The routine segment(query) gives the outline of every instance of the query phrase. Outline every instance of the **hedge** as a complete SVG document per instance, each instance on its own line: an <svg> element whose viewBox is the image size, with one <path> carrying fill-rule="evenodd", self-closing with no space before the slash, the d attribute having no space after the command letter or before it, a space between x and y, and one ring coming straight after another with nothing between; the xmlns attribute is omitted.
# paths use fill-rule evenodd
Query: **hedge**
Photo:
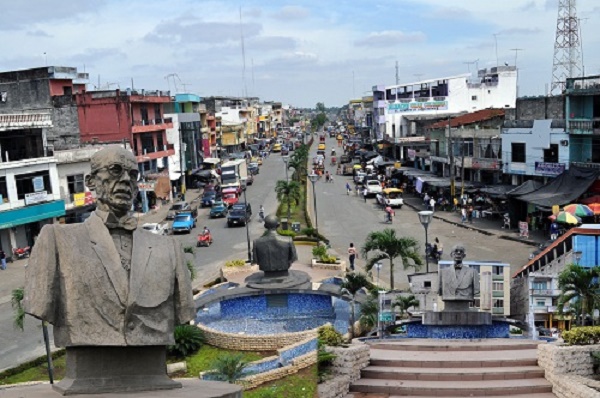
<svg viewBox="0 0 600 398"><path fill-rule="evenodd" d="M569 345L585 345L600 344L600 326L587 326L585 327L577 327L570 330L562 332L562 337L565 343Z"/></svg>

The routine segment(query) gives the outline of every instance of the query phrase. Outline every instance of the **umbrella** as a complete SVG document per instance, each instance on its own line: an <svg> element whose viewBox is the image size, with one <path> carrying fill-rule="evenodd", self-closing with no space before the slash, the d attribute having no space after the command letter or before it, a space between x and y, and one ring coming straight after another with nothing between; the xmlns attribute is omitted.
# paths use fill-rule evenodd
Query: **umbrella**
<svg viewBox="0 0 600 398"><path fill-rule="evenodd" d="M587 205L579 204L571 204L564 207L563 210L564 211L576 216L581 217L593 216L594 215L594 211L590 209Z"/></svg>
<svg viewBox="0 0 600 398"><path fill-rule="evenodd" d="M600 195L596 195L583 199L580 200L580 201L585 204L598 203L600 203Z"/></svg>
<svg viewBox="0 0 600 398"><path fill-rule="evenodd" d="M588 205L588 207L593 211L595 215L600 215L600 203L593 203Z"/></svg>
<svg viewBox="0 0 600 398"><path fill-rule="evenodd" d="M555 220L555 221L560 223L576 225L581 223L581 219L578 217L567 212L563 211L561 211L556 215Z"/></svg>

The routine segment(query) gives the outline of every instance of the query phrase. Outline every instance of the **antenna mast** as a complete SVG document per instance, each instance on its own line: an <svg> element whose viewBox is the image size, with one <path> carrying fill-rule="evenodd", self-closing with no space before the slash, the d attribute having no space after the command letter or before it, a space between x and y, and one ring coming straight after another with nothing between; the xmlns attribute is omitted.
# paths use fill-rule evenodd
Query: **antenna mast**
<svg viewBox="0 0 600 398"><path fill-rule="evenodd" d="M240 26L241 42L241 46L243 62L242 77L244 89L244 97L248 97L246 82L246 75L245 77L246 69L245 50L244 37L242 20L242 16L241 5L239 9Z"/></svg>
<svg viewBox="0 0 600 398"><path fill-rule="evenodd" d="M558 95L562 93L565 88L566 79L580 76L582 71L582 64L580 48L580 38L579 21L576 10L576 0L559 0L556 34L554 49L553 66L551 90L551 94Z"/></svg>
<svg viewBox="0 0 600 398"><path fill-rule="evenodd" d="M395 64L395 79L396 85L399 85L399 68L398 61L396 61Z"/></svg>

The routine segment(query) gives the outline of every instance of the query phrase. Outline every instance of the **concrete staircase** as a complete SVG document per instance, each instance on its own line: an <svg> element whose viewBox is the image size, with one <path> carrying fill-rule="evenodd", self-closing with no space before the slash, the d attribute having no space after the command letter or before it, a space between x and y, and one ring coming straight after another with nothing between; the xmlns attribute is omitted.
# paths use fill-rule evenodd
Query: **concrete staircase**
<svg viewBox="0 0 600 398"><path fill-rule="evenodd" d="M470 397L555 398L551 385L544 377L544 371L537 366L537 342L527 340L505 339L473 340L441 340L408 339L404 340L372 342L370 352L371 358L369 366L362 370L361 379L350 385L350 392L346 398L443 397Z"/></svg>

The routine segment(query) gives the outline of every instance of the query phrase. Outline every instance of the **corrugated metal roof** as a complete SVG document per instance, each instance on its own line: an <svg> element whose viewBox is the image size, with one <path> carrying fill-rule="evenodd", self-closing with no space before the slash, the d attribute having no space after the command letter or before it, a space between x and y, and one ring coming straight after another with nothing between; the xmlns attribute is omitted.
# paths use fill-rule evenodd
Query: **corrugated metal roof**
<svg viewBox="0 0 600 398"><path fill-rule="evenodd" d="M458 127L479 122L488 120L496 117L505 116L505 109L497 109L491 108L489 109L485 109L470 113L455 117L450 120L451 127ZM449 121L446 120L435 123L428 128L433 129L440 129L448 127L448 122Z"/></svg>

